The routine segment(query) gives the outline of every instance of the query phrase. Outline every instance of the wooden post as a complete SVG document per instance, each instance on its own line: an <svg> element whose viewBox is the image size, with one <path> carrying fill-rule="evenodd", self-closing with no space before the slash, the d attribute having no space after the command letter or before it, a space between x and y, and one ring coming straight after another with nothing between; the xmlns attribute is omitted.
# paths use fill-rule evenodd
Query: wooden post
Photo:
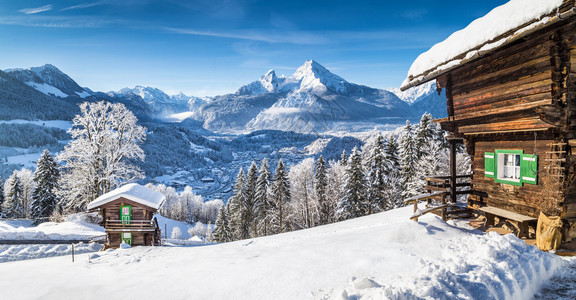
<svg viewBox="0 0 576 300"><path fill-rule="evenodd" d="M457 139L453 137L449 137L451 138L448 138L450 145L450 200L452 203L456 203L456 196L457 198L456 189L456 178L457 174L456 163L456 145Z"/></svg>
<svg viewBox="0 0 576 300"><path fill-rule="evenodd" d="M72 262L74 262L74 245L72 242L72 249L71 254L72 252Z"/></svg>

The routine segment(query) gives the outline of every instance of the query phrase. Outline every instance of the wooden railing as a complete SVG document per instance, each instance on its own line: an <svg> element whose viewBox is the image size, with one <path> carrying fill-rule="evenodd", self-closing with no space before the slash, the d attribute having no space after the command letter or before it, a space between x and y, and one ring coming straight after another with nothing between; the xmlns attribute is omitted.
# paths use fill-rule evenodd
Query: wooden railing
<svg viewBox="0 0 576 300"><path fill-rule="evenodd" d="M451 180L450 176L435 176L431 177L426 177L426 191L429 193L440 191L444 191L451 192L452 187ZM467 190L459 189L465 187L470 187L471 185L469 181L464 181L470 179L472 175L468 174L466 175L457 175L456 178L456 185L455 183L456 191L455 189L456 195L471 193L467 188Z"/></svg>
<svg viewBox="0 0 576 300"><path fill-rule="evenodd" d="M105 225L106 230L116 230L137 231L154 231L157 226L157 223L154 223L155 219L153 220L106 220Z"/></svg>

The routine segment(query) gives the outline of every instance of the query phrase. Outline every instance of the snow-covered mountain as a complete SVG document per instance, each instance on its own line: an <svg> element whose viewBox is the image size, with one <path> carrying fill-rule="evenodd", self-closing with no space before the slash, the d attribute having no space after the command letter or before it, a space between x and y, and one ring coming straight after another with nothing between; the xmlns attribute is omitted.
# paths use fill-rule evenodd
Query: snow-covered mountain
<svg viewBox="0 0 576 300"><path fill-rule="evenodd" d="M46 64L38 67L32 67L28 69L9 69L5 70L6 73L15 78L28 85L45 94L61 98L72 97L78 97L85 98L91 95L93 93L88 89L82 88L71 78L56 67L50 64Z"/></svg>
<svg viewBox="0 0 576 300"><path fill-rule="evenodd" d="M202 98L198 97L188 96L181 92L175 95L169 95L157 88L151 87L146 87L137 85L133 88L124 88L117 92L109 92L108 95L121 95L126 96L135 95L140 97L154 109L159 115L165 115L179 113L186 111L196 111L200 106L205 104L211 100L207 97Z"/></svg>
<svg viewBox="0 0 576 300"><path fill-rule="evenodd" d="M445 89L439 95L436 89L436 84L433 80L426 83L409 89L405 91L401 91L396 87L388 90L396 95L411 106L411 110L414 115L420 115L427 112L431 114L436 118L447 117Z"/></svg>
<svg viewBox="0 0 576 300"><path fill-rule="evenodd" d="M391 92L350 83L313 60L308 60L290 76L277 76L273 70L269 71L258 80L243 86L234 94L215 97L213 102L203 105L192 117L203 122L206 129L220 131L228 129L245 130L258 130L269 129L308 132L334 130L348 130L353 131L357 128L372 128L379 124L401 123L411 116L408 105Z"/></svg>

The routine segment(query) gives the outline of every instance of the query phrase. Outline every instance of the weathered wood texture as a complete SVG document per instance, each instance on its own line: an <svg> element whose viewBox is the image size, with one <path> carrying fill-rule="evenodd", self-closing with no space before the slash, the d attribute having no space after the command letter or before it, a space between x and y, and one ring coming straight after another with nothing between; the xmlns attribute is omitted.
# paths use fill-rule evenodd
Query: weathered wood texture
<svg viewBox="0 0 576 300"><path fill-rule="evenodd" d="M499 140L495 139L485 140L477 140L474 145L475 151L472 163L473 176L472 181L472 189L486 193L487 197L482 197L483 204L508 210L537 218L540 211L545 211L548 215L575 214L576 210L562 211L564 201L563 197L564 188L561 184L561 179L564 175L557 162L556 158L564 156L559 153L551 153L552 145L557 142L549 136L540 138L534 141L534 137L528 139L529 135L519 136L514 140L502 135ZM495 152L496 149L504 149L523 150L525 154L535 154L539 156L538 175L538 185L528 184L521 186L514 186L495 182L494 178L485 177L484 170L484 152ZM471 200L479 202L481 197L470 195Z"/></svg>
<svg viewBox="0 0 576 300"><path fill-rule="evenodd" d="M576 34L576 22L573 18L534 33L523 39L510 44L484 57L463 65L438 78L438 84L450 92L448 107L449 117L443 123L443 128L449 129L460 136L494 133L529 131L533 129L544 130L551 128L560 129L564 131L570 130L569 125L576 126L576 106L569 103L575 98L576 70L571 65L575 64Z"/></svg>
<svg viewBox="0 0 576 300"><path fill-rule="evenodd" d="M132 206L132 220L151 220L155 211L154 209L144 206L141 204L122 197L107 204L102 207L102 211L103 221L108 220L120 220L120 208L122 203Z"/></svg>

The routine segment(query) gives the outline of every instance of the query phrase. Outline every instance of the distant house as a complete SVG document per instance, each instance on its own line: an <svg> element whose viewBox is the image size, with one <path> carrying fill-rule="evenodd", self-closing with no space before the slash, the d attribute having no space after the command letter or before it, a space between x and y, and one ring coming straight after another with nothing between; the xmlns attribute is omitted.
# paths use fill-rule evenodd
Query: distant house
<svg viewBox="0 0 576 300"><path fill-rule="evenodd" d="M462 139L472 159L471 194L468 203L470 207L484 211L489 219L496 217L517 221L521 236L528 233L528 225L533 225L540 212L561 217L565 222L564 240L568 241L576 236L576 9L574 0L512 0L489 13L419 56L413 64L402 86L403 90L435 79L438 89L446 90L448 118L438 120L442 128L451 132L451 139Z"/></svg>
<svg viewBox="0 0 576 300"><path fill-rule="evenodd" d="M156 220L153 216L165 199L165 196L159 192L150 189L135 183L130 183L100 196L92 202L88 204L88 211L98 211L102 217L101 225L106 228L107 241L106 246L114 248L119 247L122 242L131 245L160 245L161 241L161 231Z"/></svg>

